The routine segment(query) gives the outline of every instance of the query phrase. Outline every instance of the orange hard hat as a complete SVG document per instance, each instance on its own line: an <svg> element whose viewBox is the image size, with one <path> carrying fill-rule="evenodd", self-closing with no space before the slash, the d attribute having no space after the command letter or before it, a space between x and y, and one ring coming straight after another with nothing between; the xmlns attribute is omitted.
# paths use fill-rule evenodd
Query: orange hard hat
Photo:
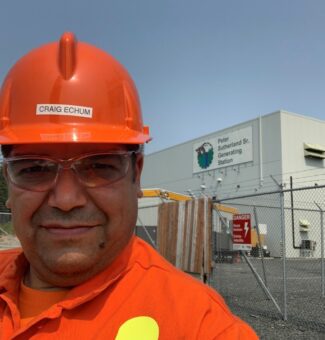
<svg viewBox="0 0 325 340"><path fill-rule="evenodd" d="M64 33L59 42L47 44L30 52L19 60L8 73L0 91L0 144L51 143L76 142L83 143L105 143L142 144L150 140L148 127L143 125L140 104L136 88L128 72L111 56L105 52L91 45L77 41L72 33Z"/></svg>

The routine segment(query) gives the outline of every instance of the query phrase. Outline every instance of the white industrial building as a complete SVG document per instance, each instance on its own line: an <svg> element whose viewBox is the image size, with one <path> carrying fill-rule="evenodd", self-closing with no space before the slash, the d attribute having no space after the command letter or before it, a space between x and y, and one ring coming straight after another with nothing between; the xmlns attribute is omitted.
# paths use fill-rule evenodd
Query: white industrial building
<svg viewBox="0 0 325 340"><path fill-rule="evenodd" d="M325 184L324 160L325 156L325 121L284 111L277 111L195 139L151 154L146 155L142 183L142 188L161 188L197 197L203 195L220 199L274 191L279 189L278 183L285 188L290 188L290 177L292 177L293 188L311 186L319 187ZM316 202L325 210L324 190L319 190L304 200L296 193L295 206L299 205L302 210L296 211L293 218L288 208L285 215L286 229L287 256L296 257L303 256L301 245L306 240L316 241L315 249L310 255L319 257L321 240L320 235L320 214L315 211L313 217L309 215L308 209L317 210ZM278 219L279 211L275 209L274 213L268 212L269 216L259 216L259 223L267 227L267 243L273 256L280 256L281 251L280 246L281 241L279 231L272 228L273 220ZM290 205L289 193L285 199L287 209ZM294 217L295 235L292 234L291 225ZM260 196L255 201L262 202L264 197ZM241 212L247 212L244 207Z"/></svg>

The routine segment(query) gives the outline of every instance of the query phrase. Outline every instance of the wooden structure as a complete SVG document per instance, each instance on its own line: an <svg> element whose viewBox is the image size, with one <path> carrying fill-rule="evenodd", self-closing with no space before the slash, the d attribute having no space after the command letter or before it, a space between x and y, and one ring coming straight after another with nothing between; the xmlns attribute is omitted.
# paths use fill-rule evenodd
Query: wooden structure
<svg viewBox="0 0 325 340"><path fill-rule="evenodd" d="M212 199L204 198L172 202L165 202L160 204L158 210L158 226L157 245L158 250L164 257L181 270L188 272L201 274L201 276L205 277L210 274L211 270L212 258Z"/></svg>

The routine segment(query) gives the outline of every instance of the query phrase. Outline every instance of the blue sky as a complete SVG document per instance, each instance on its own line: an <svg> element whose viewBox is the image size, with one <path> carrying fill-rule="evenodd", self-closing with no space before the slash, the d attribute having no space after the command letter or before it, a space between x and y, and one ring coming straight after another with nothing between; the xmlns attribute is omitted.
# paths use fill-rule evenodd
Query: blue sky
<svg viewBox="0 0 325 340"><path fill-rule="evenodd" d="M64 31L73 31L81 41L87 41L109 52L125 65L136 82L141 100L145 124L150 126L153 140L145 150L150 153L253 118L281 109L321 119L325 118L325 2L321 0L159 0L70 0L43 1L37 0L21 1L13 0L2 3L0 14L0 39L1 45L0 80L2 81L8 69L22 55L31 49L45 43L57 40Z"/></svg>

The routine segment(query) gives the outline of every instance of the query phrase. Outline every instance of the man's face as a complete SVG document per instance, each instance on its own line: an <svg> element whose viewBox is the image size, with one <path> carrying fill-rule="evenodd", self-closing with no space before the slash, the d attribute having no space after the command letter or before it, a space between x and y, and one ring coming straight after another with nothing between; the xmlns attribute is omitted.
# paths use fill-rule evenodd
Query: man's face
<svg viewBox="0 0 325 340"><path fill-rule="evenodd" d="M142 155L137 155L135 167L130 164L127 175L122 179L107 186L87 188L79 182L73 170L61 170L55 186L46 192L37 192L21 189L8 181L9 195L7 205L12 210L12 222L25 254L30 263L29 285L38 288L44 288L52 286L64 287L77 285L103 270L121 251L131 238L136 221L137 211L137 198L140 193L140 177L143 161ZM123 150L122 146L106 144L56 144L46 145L15 145L10 156L25 155L39 155L62 159L67 159L86 153L108 152L112 150Z"/></svg>

